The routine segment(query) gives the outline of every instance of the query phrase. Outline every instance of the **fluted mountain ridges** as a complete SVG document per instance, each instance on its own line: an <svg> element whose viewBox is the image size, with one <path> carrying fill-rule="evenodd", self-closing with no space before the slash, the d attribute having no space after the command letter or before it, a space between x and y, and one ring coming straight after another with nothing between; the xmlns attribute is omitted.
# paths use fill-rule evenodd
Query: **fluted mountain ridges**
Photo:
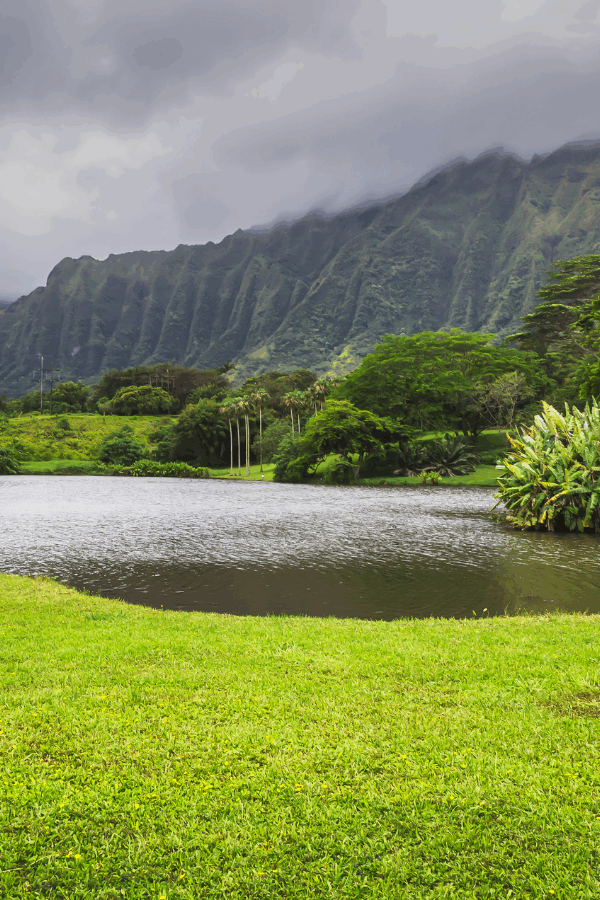
<svg viewBox="0 0 600 900"><path fill-rule="evenodd" d="M39 352L68 377L90 382L108 369L170 361L206 369L232 359L244 376L271 369L311 368L318 372L349 370L386 334L456 327L505 335L518 328L520 317L534 309L537 292L552 261L600 251L600 146L567 146L545 157L534 157L530 163L495 152L471 162L457 162L395 200L328 218L314 215L261 234L239 231L215 245L181 246L172 251L140 251L110 256L102 262L89 257L63 259L50 273L47 284L0 311L0 392L19 393L28 389Z"/></svg>

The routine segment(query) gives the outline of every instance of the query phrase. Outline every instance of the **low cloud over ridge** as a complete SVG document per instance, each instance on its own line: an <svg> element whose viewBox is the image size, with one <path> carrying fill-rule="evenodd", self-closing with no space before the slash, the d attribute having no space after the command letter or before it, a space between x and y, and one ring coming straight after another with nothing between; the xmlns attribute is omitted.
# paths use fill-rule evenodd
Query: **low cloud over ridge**
<svg viewBox="0 0 600 900"><path fill-rule="evenodd" d="M600 86L600 2L557 2L545 0L467 0L451 6L441 0L426 0L415 8L397 0L329 0L305 4L282 0L124 0L3 0L0 18L0 112L4 123L0 140L0 296L31 290L61 257L173 247L177 244L218 240L231 231L320 208L331 211L409 188L424 172L448 158L473 155L501 143L528 157L586 135L600 134L597 99Z"/></svg>

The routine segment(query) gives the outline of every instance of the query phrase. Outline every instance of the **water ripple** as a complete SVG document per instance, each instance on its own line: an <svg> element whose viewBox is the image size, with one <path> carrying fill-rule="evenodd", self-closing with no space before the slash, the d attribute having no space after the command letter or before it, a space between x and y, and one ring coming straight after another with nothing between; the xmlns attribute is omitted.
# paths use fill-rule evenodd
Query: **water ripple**
<svg viewBox="0 0 600 900"><path fill-rule="evenodd" d="M283 613L391 618L401 616L494 614L523 607L532 609L563 608L600 611L599 545L596 536L525 534L509 531L491 522L492 489L475 488L358 488L183 480L13 476L0 478L0 570L22 574L47 574L74 586L148 605L254 614Z"/></svg>

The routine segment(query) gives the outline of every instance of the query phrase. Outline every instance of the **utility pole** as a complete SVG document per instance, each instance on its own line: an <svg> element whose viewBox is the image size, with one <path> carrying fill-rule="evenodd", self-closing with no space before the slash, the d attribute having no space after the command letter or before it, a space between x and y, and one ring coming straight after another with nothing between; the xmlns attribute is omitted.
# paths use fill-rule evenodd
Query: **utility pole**
<svg viewBox="0 0 600 900"><path fill-rule="evenodd" d="M50 415L52 415L53 389L54 382L60 382L60 370L52 368L50 370L46 370L45 376L45 380L50 381Z"/></svg>
<svg viewBox="0 0 600 900"><path fill-rule="evenodd" d="M43 355L40 355L40 414L44 413L43 412L43 371L44 373L43 364Z"/></svg>
<svg viewBox="0 0 600 900"><path fill-rule="evenodd" d="M50 381L50 415L52 413L53 386L55 382L60 382L60 370L52 368L48 369L44 369L43 362L44 358L43 355L39 354L40 358L39 380L40 386L40 413L43 414L43 385L44 381ZM33 375L33 380L37 381L38 375L37 370L34 370Z"/></svg>

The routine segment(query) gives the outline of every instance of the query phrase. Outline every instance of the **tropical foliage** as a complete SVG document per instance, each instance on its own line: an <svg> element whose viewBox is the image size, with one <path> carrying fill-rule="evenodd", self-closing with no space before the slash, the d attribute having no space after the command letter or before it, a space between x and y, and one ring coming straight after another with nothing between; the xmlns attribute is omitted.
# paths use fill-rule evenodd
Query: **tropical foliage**
<svg viewBox="0 0 600 900"><path fill-rule="evenodd" d="M274 480L298 480L331 454L339 455L343 467L338 474L338 480L350 480L345 468L353 465L355 478L366 459L379 459L385 457L385 445L391 441L406 438L410 430L389 419L381 417L367 410L357 408L347 401L331 400L325 404L323 409L308 420L303 434L283 447L278 455ZM288 466L284 467L285 452L289 455ZM352 455L357 455L356 463L351 460Z"/></svg>
<svg viewBox="0 0 600 900"><path fill-rule="evenodd" d="M504 470L499 479L498 504L503 503L508 511L507 521L521 529L584 531L590 529L600 531L600 409L594 399L583 411L566 406L564 415L548 404L544 403L543 413L536 417L532 427L523 429L517 438L509 438L513 448L503 462Z"/></svg>
<svg viewBox="0 0 600 900"><path fill-rule="evenodd" d="M262 446L263 462L270 463L277 452L284 437L291 435L291 426L287 420L276 420L264 430L262 437ZM256 458L259 457L261 446L260 437L256 437L252 445L252 450Z"/></svg>
<svg viewBox="0 0 600 900"><path fill-rule="evenodd" d="M534 354L492 344L494 336L454 330L448 333L424 332L410 336L387 335L337 389L334 396L348 400L358 407L428 430L446 427L461 431L467 439L474 441L489 422L490 387L511 373L520 373L526 383L539 383L543 378ZM503 403L492 403L501 416Z"/></svg>
<svg viewBox="0 0 600 900"><path fill-rule="evenodd" d="M442 438L425 441L414 441L399 447L397 454L399 465L394 472L395 475L410 476L420 475L427 472L449 477L469 474L475 469L480 460L479 456L473 450L472 446L456 435L447 434Z"/></svg>
<svg viewBox="0 0 600 900"><path fill-rule="evenodd" d="M159 388L177 400L174 410L179 411L189 402L197 402L201 399L213 399L218 400L227 393L230 384L225 374L231 367L227 364L218 369L206 369L202 370L166 363L162 363L152 366L136 366L121 370L114 369L104 373L92 391L91 400L92 407L102 406L108 401L112 401L124 388L147 387Z"/></svg>

